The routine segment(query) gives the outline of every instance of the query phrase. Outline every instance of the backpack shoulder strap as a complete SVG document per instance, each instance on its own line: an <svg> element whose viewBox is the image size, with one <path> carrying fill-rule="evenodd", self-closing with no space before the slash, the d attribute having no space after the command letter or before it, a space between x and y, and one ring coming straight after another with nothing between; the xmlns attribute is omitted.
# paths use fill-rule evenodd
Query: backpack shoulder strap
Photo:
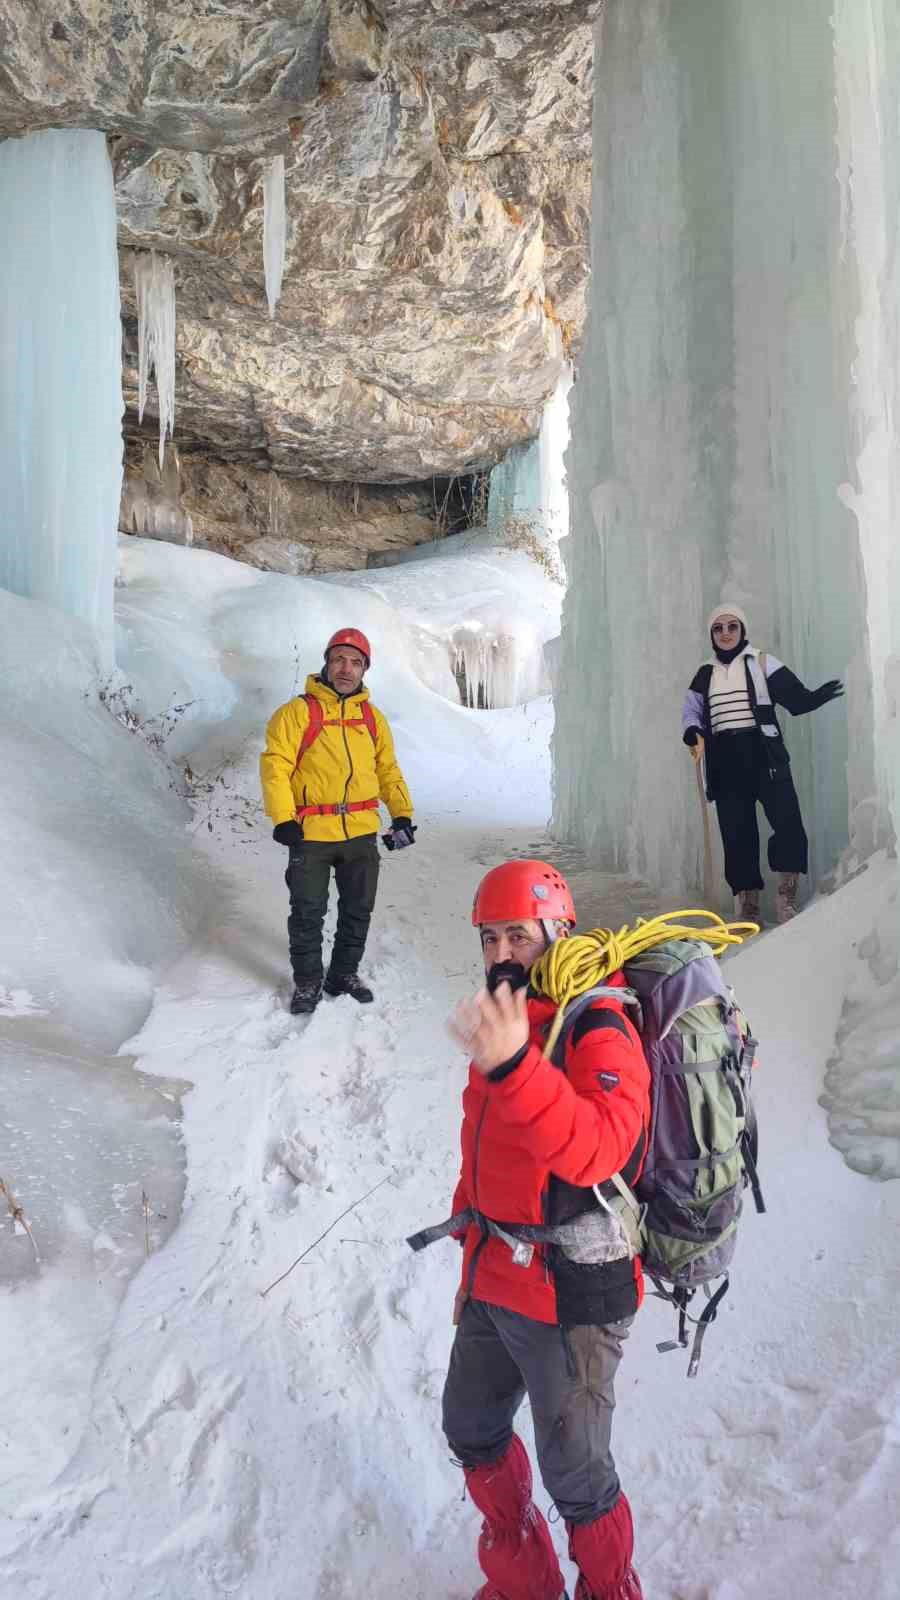
<svg viewBox="0 0 900 1600"><path fill-rule="evenodd" d="M599 985L587 991L570 1002L565 1011L562 1026L551 1055L552 1064L560 1069L564 1068L565 1058L565 1047L578 1021L598 999L614 999L621 1003L639 1008L638 998L634 990L610 985Z"/></svg>
<svg viewBox="0 0 900 1600"><path fill-rule="evenodd" d="M369 700L362 701L361 711L362 719L371 737L373 744L377 744L377 739L378 731L373 709Z"/></svg>
<svg viewBox="0 0 900 1600"><path fill-rule="evenodd" d="M597 1000L613 999L624 1005L635 1007L640 1018L641 1006L637 995L633 989L609 985L598 985L570 1002L566 1009L562 1026L550 1058L554 1066L564 1071L566 1044L575 1026ZM642 1225L642 1207L621 1172L615 1172L609 1179L637 1221L637 1235L629 1236L632 1254L640 1253L644 1243L638 1238ZM610 1212L610 1205L599 1184L591 1186L597 1202L603 1210ZM641 1160L645 1151L645 1140L642 1132L638 1142ZM609 1017L619 1023L618 1014L609 1012ZM602 1015L602 1009L598 1007L598 1015Z"/></svg>
<svg viewBox="0 0 900 1600"><path fill-rule="evenodd" d="M299 766L304 756L320 734L324 720L324 714L322 706L315 696L305 694L298 697L306 704L308 715L308 720L299 745L295 762L295 771Z"/></svg>

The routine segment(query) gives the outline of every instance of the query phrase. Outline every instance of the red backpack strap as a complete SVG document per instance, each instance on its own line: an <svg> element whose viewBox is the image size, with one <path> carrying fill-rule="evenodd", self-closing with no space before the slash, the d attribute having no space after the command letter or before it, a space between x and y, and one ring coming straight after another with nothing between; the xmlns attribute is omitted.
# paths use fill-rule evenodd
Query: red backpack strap
<svg viewBox="0 0 900 1600"><path fill-rule="evenodd" d="M367 700L362 703L361 709L362 719L372 739L373 744L377 744L377 726L373 710L369 701Z"/></svg>
<svg viewBox="0 0 900 1600"><path fill-rule="evenodd" d="M308 713L308 721L301 740L297 753L294 770L296 771L305 754L320 734L324 719L324 713L321 704L315 696L305 694L299 697L306 704Z"/></svg>

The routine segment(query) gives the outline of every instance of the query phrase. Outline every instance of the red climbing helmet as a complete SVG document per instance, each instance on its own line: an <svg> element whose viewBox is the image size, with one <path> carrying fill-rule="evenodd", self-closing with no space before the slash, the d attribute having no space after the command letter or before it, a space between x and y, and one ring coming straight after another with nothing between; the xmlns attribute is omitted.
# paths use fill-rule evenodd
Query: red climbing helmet
<svg viewBox="0 0 900 1600"><path fill-rule="evenodd" d="M371 665L371 648L367 637L360 630L353 628L342 628L335 632L329 640L324 651L326 660L331 650L340 645L349 646L359 651L365 658L367 667Z"/></svg>
<svg viewBox="0 0 900 1600"><path fill-rule="evenodd" d="M573 896L563 876L548 863L534 859L519 859L507 862L489 871L478 886L473 903L472 922L476 927L485 923L514 921L518 919L546 921L564 920L574 927L576 918Z"/></svg>

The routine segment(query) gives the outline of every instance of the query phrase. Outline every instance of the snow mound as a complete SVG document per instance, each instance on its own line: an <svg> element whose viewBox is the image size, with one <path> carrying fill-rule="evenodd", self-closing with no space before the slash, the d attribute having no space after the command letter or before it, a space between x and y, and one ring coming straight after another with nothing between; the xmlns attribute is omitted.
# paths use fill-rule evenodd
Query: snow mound
<svg viewBox="0 0 900 1600"><path fill-rule="evenodd" d="M0 837L0 874L4 887L4 914L0 922L0 992L26 990L33 1006L61 1019L84 1040L111 1050L141 1023L151 1004L154 972L177 952L197 920L199 892L198 871L191 854L188 807L173 791L167 766L135 735L126 731L100 702L93 644L87 626L43 605L0 591L0 673L5 687L0 722L0 764L4 822Z"/></svg>
<svg viewBox="0 0 900 1600"><path fill-rule="evenodd" d="M378 597L398 611L416 641L419 671L432 688L454 701L462 694L468 706L511 707L548 692L550 686L543 654L544 645L559 633L562 593L555 547L535 532L514 527L504 532L474 531L420 548L395 565L326 579Z"/></svg>
<svg viewBox="0 0 900 1600"><path fill-rule="evenodd" d="M836 1039L836 1049L828 1063L820 1104L827 1110L829 1135L852 1169L880 1180L900 1178L900 951L897 889L893 887L887 894L872 932L858 942L849 972L845 1001Z"/></svg>
<svg viewBox="0 0 900 1600"><path fill-rule="evenodd" d="M550 708L544 697L525 705L478 713L460 705L443 645L426 641L413 619L420 576L406 568L331 580L264 573L220 555L127 537L120 542L117 655L139 714L166 728L165 749L175 760L188 760L193 773L212 773L258 813L259 793L256 766L268 717L277 706L303 691L307 674L321 669L323 644L338 627L352 624L366 631L374 651L367 679L375 703L387 714L418 811L434 806L440 811L470 795L484 818L531 816L534 794L546 794ZM514 614L533 563L501 556L489 570L490 594ZM473 600L484 586L484 576L465 559L462 573L441 574L442 581L457 582ZM498 748L508 763L527 774L525 792L498 780Z"/></svg>

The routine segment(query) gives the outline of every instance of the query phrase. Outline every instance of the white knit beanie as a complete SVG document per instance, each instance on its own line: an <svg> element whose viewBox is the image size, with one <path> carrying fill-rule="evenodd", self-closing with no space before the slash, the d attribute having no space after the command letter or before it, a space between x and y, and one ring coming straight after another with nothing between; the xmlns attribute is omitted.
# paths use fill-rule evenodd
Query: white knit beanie
<svg viewBox="0 0 900 1600"><path fill-rule="evenodd" d="M749 632L747 617L744 611L738 606L730 602L721 602L710 613L707 624L707 631L710 632L714 623L720 618L727 616L734 618L743 625L745 633Z"/></svg>

